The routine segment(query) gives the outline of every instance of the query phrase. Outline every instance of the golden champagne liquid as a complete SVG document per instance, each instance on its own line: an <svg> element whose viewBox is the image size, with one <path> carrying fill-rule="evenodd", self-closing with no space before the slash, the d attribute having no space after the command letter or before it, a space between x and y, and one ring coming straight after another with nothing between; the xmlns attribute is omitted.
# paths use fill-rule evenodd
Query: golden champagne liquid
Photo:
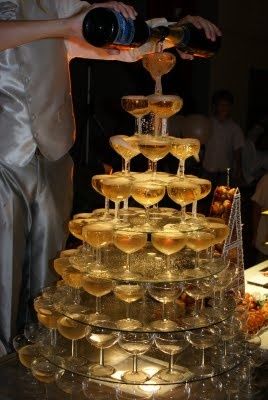
<svg viewBox="0 0 268 400"><path fill-rule="evenodd" d="M176 203L182 206L193 203L196 199L197 200L201 192L201 191L200 187L185 180L178 180L175 182L171 182L167 187L167 191L170 198Z"/></svg>
<svg viewBox="0 0 268 400"><path fill-rule="evenodd" d="M169 142L165 140L149 139L143 141L143 140L139 143L139 147L141 154L142 154L147 158L152 161L155 162L165 157L169 152L170 146Z"/></svg>
<svg viewBox="0 0 268 400"><path fill-rule="evenodd" d="M143 57L142 61L144 68L146 68L150 73L153 79L155 80L163 75L168 73L174 66L176 62L176 58L171 53L163 52L157 52L153 53L147 54Z"/></svg>
<svg viewBox="0 0 268 400"><path fill-rule="evenodd" d="M102 183L104 179L108 179L106 178L110 176L108 175L102 174L104 175L94 175L91 180L91 182L93 187L99 194L103 195L102 188Z"/></svg>
<svg viewBox="0 0 268 400"><path fill-rule="evenodd" d="M81 339L86 336L86 331L87 325L81 323L75 320L73 320L80 317L78 314L76 317L75 313L72 317L73 319L66 317L64 316L58 319L57 324L57 328L61 335L68 339L72 340L76 340Z"/></svg>
<svg viewBox="0 0 268 400"><path fill-rule="evenodd" d="M45 308L39 308L38 312L37 313L37 317L40 323L49 329L56 329L57 327L57 320L59 317L59 313L51 309Z"/></svg>
<svg viewBox="0 0 268 400"><path fill-rule="evenodd" d="M185 236L181 233L175 232L166 232L168 233L160 232L154 232L156 233L152 233L151 240L152 243L154 247L162 253L169 255L173 254L181 250L186 244L186 240Z"/></svg>
<svg viewBox="0 0 268 400"><path fill-rule="evenodd" d="M147 239L147 234L145 233L134 232L122 231L116 231L114 235L114 244L117 248L126 253L130 254L135 252L141 249L146 245Z"/></svg>
<svg viewBox="0 0 268 400"><path fill-rule="evenodd" d="M146 207L156 204L161 200L163 199L165 192L165 188L164 184L158 184L151 182L146 181L144 182L140 182L136 184L133 185L131 194L134 199L139 203Z"/></svg>
<svg viewBox="0 0 268 400"><path fill-rule="evenodd" d="M199 231L201 232L192 232L187 238L187 246L191 249L195 251L201 251L206 249L213 245L215 236L212 234L207 232L203 232Z"/></svg>
<svg viewBox="0 0 268 400"><path fill-rule="evenodd" d="M184 160L194 155L198 155L198 154L200 150L200 144L199 140L190 140L177 138L172 140L170 152L176 158Z"/></svg>
<svg viewBox="0 0 268 400"><path fill-rule="evenodd" d="M62 250L59 255L59 258L63 258L75 256L75 255L80 252L79 251L78 249L64 249L66 250Z"/></svg>
<svg viewBox="0 0 268 400"><path fill-rule="evenodd" d="M61 257L63 258L58 258L53 261L53 265L54 269L58 275L62 276L68 269L72 267L71 265L68 257Z"/></svg>
<svg viewBox="0 0 268 400"><path fill-rule="evenodd" d="M97 279L86 277L83 281L83 287L85 291L92 295L96 297L101 297L111 292L113 287L111 280Z"/></svg>
<svg viewBox="0 0 268 400"><path fill-rule="evenodd" d="M122 177L112 177L112 179L107 179L103 180L102 185L102 189L104 196L115 202L119 202L124 200L128 198L130 195L132 183L130 179Z"/></svg>
<svg viewBox="0 0 268 400"><path fill-rule="evenodd" d="M55 371L44 371L32 369L32 375L39 381L43 383L48 384L53 383L55 380Z"/></svg>
<svg viewBox="0 0 268 400"><path fill-rule="evenodd" d="M82 231L83 227L90 223L93 220L89 219L76 219L69 221L69 230L72 235L80 240L83 240L82 233Z"/></svg>
<svg viewBox="0 0 268 400"><path fill-rule="evenodd" d="M214 243L217 244L222 242L227 238L229 231L229 227L226 225L219 223L215 222L211 222L206 226L208 230L212 230L214 235L215 235Z"/></svg>
<svg viewBox="0 0 268 400"><path fill-rule="evenodd" d="M156 340L156 347L161 351L164 353L171 355L173 355L178 354L181 350L182 352L183 346L177 345L175 343L170 344L166 343Z"/></svg>
<svg viewBox="0 0 268 400"><path fill-rule="evenodd" d="M193 178L189 178L191 182L192 182L200 187L200 191L201 191L199 196L197 200L200 200L204 198L210 193L212 185L211 186L211 182L205 179Z"/></svg>
<svg viewBox="0 0 268 400"><path fill-rule="evenodd" d="M177 298L180 292L180 290L176 287L172 288L172 287L167 288L161 287L153 286L149 288L149 292L152 297L158 301L162 303L174 302Z"/></svg>
<svg viewBox="0 0 268 400"><path fill-rule="evenodd" d="M117 342L118 338L118 336L113 332L108 332L106 333L94 333L90 335L89 339L93 346L97 347L98 348L108 348L112 346Z"/></svg>
<svg viewBox="0 0 268 400"><path fill-rule="evenodd" d="M113 239L113 227L111 224L99 222L98 222L88 225L83 231L83 236L85 241L93 247L96 248L100 248L109 244L112 243Z"/></svg>
<svg viewBox="0 0 268 400"><path fill-rule="evenodd" d="M31 368L31 365L34 360L40 355L38 349L36 345L27 345L18 350L19 361L20 359L21 364L27 368Z"/></svg>
<svg viewBox="0 0 268 400"><path fill-rule="evenodd" d="M131 138L129 137L123 136L118 139L115 137L111 137L110 139L110 143L114 150L123 158L128 161L140 153L140 151L137 144L137 140L127 140Z"/></svg>
<svg viewBox="0 0 268 400"><path fill-rule="evenodd" d="M124 110L131 114L132 115L137 118L145 115L149 113L149 108L148 99L144 96L123 96L121 100L121 104Z"/></svg>
<svg viewBox="0 0 268 400"><path fill-rule="evenodd" d="M63 279L67 285L73 288L78 289L82 287L83 278L83 274L78 270L74 268L69 268L68 270L63 273Z"/></svg>
<svg viewBox="0 0 268 400"><path fill-rule="evenodd" d="M130 303L134 302L142 298L144 293L143 289L140 285L136 284L123 284L121 285L115 286L114 291L115 296L121 300L125 302Z"/></svg>
<svg viewBox="0 0 268 400"><path fill-rule="evenodd" d="M120 347L121 347L128 352L132 354L141 355L148 351L150 348L150 344L145 342L144 343L139 341L137 342L125 342L121 341L120 343Z"/></svg>
<svg viewBox="0 0 268 400"><path fill-rule="evenodd" d="M150 110L159 117L162 118L168 118L177 113L182 107L183 102L182 99L178 96L152 96L151 98L149 97ZM156 98L159 97L159 99Z"/></svg>

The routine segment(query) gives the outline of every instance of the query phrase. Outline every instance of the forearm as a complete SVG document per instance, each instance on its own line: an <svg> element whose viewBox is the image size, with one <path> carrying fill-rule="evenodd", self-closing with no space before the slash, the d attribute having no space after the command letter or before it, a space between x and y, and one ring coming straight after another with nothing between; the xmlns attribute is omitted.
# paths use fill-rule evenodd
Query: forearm
<svg viewBox="0 0 268 400"><path fill-rule="evenodd" d="M55 20L48 20L26 21L0 21L0 52L9 48L13 48L36 40L48 38L62 38L67 37L71 35L71 25L68 19L59 19Z"/></svg>

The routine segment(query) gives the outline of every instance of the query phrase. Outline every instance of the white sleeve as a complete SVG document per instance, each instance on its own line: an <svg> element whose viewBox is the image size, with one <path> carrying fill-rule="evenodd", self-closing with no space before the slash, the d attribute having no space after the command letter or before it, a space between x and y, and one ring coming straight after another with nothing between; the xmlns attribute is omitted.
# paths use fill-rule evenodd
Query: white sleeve
<svg viewBox="0 0 268 400"><path fill-rule="evenodd" d="M257 185L256 188L254 195L251 197L251 201L252 200L258 204L262 209L264 209L268 208L268 192L267 188L268 184L268 174L265 174L260 180Z"/></svg>
<svg viewBox="0 0 268 400"><path fill-rule="evenodd" d="M90 5L87 1L73 0L54 0L58 14L59 19L60 18L67 18L72 16L78 13L84 9L86 10L86 9L90 7Z"/></svg>

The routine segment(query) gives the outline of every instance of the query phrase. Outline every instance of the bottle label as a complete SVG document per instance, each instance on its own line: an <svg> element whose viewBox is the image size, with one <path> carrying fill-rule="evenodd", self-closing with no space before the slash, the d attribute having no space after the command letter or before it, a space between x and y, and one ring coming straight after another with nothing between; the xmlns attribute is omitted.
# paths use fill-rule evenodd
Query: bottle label
<svg viewBox="0 0 268 400"><path fill-rule="evenodd" d="M118 33L116 37L113 42L114 44L123 45L130 45L132 42L134 38L135 30L134 23L132 19L126 19L121 13L113 11L117 19L118 25Z"/></svg>

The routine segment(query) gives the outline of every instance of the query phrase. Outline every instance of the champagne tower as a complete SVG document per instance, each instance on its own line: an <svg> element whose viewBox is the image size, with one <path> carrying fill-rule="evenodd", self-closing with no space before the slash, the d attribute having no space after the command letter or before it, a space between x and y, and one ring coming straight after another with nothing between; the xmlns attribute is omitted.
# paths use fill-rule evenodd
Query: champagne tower
<svg viewBox="0 0 268 400"><path fill-rule="evenodd" d="M55 287L46 288L34 302L38 320L46 329L38 338L36 345L39 354L31 365L34 376L44 382L53 381L66 393L84 392L85 397L104 398L131 399L147 399L226 398L230 385L223 390L221 377L237 375L244 358L243 325L242 310L238 315L236 307L242 307L241 299L234 293L230 296L228 289L238 273L236 265L226 261L214 252L214 246L224 242L228 235L228 227L222 220L198 214L196 204L211 191L210 181L187 174L187 158L198 155L200 144L198 140L190 138L175 138L168 135L166 120L182 108L182 99L177 96L162 95L161 75L168 72L175 63L173 56L166 52L147 55L143 63L156 82L156 93L150 96L125 96L122 100L122 107L137 119L137 127L134 136L119 135L111 137L111 147L122 156L124 163L122 170L109 175L95 175L92 180L93 188L105 198L105 207L89 213L75 215L69 223L70 233L83 242L79 248L65 251L54 262L54 268L60 278ZM158 171L157 162L169 153L178 159L178 173L174 175ZM148 170L143 173L135 173L130 166L131 159L141 153L148 159ZM155 126L148 132L143 132L141 118L150 112L155 113ZM166 196L174 202L173 208L162 207L161 202ZM211 397L204 397L211 392Z"/></svg>

